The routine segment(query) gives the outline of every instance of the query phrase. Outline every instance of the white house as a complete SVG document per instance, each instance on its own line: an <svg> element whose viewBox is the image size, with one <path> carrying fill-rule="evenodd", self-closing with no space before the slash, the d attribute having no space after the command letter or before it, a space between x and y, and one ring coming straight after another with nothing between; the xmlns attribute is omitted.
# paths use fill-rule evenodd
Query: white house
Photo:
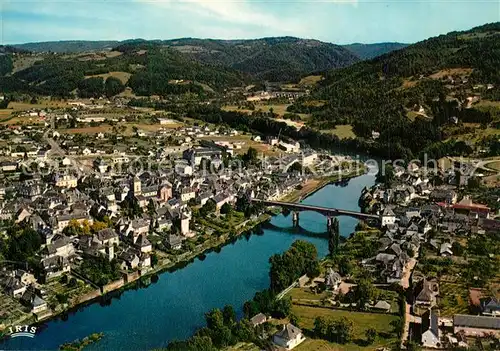
<svg viewBox="0 0 500 351"><path fill-rule="evenodd" d="M301 330L293 325L289 323L284 325L282 330L278 331L277 333L273 335L273 342L277 345L282 347L288 350L290 350L294 348L305 340L305 338Z"/></svg>
<svg viewBox="0 0 500 351"><path fill-rule="evenodd" d="M389 208L385 208L382 215L382 227L395 224L396 220L396 217L393 211Z"/></svg>

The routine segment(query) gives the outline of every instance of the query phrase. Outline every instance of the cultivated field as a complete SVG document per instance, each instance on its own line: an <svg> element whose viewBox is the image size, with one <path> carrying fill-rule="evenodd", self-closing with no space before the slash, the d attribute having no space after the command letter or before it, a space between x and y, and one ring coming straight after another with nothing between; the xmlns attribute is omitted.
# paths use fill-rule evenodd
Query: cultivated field
<svg viewBox="0 0 500 351"><path fill-rule="evenodd" d="M33 104L21 102L10 102L6 109L0 109L0 120L5 119L11 116L13 112L29 111L27 110L37 109L58 108L62 108L70 106L66 102L57 100L53 101L49 100L42 100L37 103Z"/></svg>
<svg viewBox="0 0 500 351"><path fill-rule="evenodd" d="M272 110L274 114L278 115L280 117L287 113L287 109L290 104L255 104L255 110L251 110L243 108L239 108L238 106L232 105L224 106L222 109L226 111L235 111L250 114L256 111L260 111L268 113ZM298 114L303 121L307 120L310 116L307 114Z"/></svg>
<svg viewBox="0 0 500 351"><path fill-rule="evenodd" d="M131 73L119 71L114 71L116 72L111 72L103 74L96 75L86 76L86 78L95 77L101 77L105 80L109 77L113 77L117 78L124 84L126 84L128 81L131 75Z"/></svg>
<svg viewBox="0 0 500 351"><path fill-rule="evenodd" d="M300 86L313 86L323 79L323 76L319 75L312 75L310 76L309 76L302 78L298 84Z"/></svg>

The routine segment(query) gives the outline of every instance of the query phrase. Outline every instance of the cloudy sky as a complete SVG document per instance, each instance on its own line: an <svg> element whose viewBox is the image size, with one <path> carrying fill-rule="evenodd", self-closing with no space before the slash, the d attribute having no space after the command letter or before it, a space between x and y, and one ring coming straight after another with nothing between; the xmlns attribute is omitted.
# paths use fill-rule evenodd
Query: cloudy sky
<svg viewBox="0 0 500 351"><path fill-rule="evenodd" d="M462 30L486 23L500 21L500 0L454 0L294 0L134 0L28 0L0 0L1 22L0 32L2 43L7 44L40 41L65 40L120 40L133 38L166 39L185 37L216 38L254 38L285 35L319 39L325 41L341 44L356 42L370 43L383 41L414 42L433 36L455 30Z"/></svg>

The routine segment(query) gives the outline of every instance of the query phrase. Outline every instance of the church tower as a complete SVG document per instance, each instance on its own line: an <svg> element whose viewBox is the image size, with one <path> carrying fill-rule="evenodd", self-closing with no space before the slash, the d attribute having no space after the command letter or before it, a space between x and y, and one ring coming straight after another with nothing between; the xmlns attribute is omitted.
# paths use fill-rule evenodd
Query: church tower
<svg viewBox="0 0 500 351"><path fill-rule="evenodd" d="M134 176L133 181L132 187L133 191L133 195L136 196L141 195L142 191L141 186L141 180L136 176Z"/></svg>

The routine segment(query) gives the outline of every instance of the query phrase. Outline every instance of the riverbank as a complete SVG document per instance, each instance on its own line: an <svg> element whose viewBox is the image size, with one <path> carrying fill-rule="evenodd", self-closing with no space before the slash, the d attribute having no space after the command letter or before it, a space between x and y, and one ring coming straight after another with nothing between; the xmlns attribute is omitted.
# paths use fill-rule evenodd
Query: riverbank
<svg viewBox="0 0 500 351"><path fill-rule="evenodd" d="M26 318L16 320L15 323L4 325L0 329L0 342L2 339L2 332L6 331L10 327L21 324L38 325L48 321L60 318L66 314L72 313L83 306L87 306L106 299L126 290L135 288L140 281L168 271L172 272L185 267L196 259L210 252L220 249L233 241L243 234L254 229L261 224L270 220L272 215L265 213L253 220L247 220L239 225L232 234L228 233L209 239L203 243L198 245L191 251L178 256L176 260L163 260L158 264L146 270L129 273L122 272L122 277L117 281L110 282L104 286L83 295L76 297L62 308L45 315L38 319L32 314L27 314ZM80 280L87 281L79 274L71 273Z"/></svg>
<svg viewBox="0 0 500 351"><path fill-rule="evenodd" d="M300 189L295 190L279 199L280 201L289 202L297 202L308 197L312 195L316 192L320 190L327 185L333 183L343 182L347 182L351 179L366 174L367 168L361 165L358 170L354 171L344 174L337 174L329 176L321 177L314 177L309 179L304 183Z"/></svg>

